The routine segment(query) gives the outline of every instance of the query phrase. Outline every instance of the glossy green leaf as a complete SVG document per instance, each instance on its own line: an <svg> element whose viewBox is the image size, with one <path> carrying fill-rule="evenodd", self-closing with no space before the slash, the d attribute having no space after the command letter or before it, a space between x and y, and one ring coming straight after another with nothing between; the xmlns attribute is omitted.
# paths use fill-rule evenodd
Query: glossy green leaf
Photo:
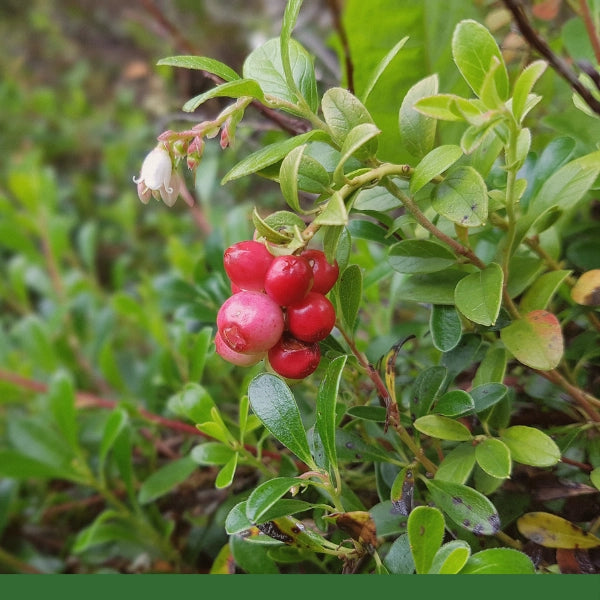
<svg viewBox="0 0 600 600"><path fill-rule="evenodd" d="M466 81L476 94L480 94L487 74L490 70L494 61L498 62L500 66L497 70L495 77L496 88L501 99L506 100L508 93L508 77L500 49L490 32L481 24L473 20L464 20L456 26L452 41L452 52L455 63Z"/></svg>
<svg viewBox="0 0 600 600"><path fill-rule="evenodd" d="M445 527L444 515L436 508L425 506L418 506L410 514L408 518L407 529L408 537L415 566L417 573L427 573L431 567L434 557L441 545L443 539Z"/></svg>
<svg viewBox="0 0 600 600"><path fill-rule="evenodd" d="M538 60L529 64L519 75L513 87L512 111L515 118L519 123L524 116L527 100L532 89L535 84L547 68L547 62Z"/></svg>
<svg viewBox="0 0 600 600"><path fill-rule="evenodd" d="M201 70L216 75L225 81L232 81L241 78L236 72L227 65L217 60L208 57L190 56L183 55L181 56L174 56L161 59L156 64L160 66L171 66L184 68Z"/></svg>
<svg viewBox="0 0 600 600"><path fill-rule="evenodd" d="M351 462L366 462L370 461L377 462L390 462L390 454L386 452L377 445L365 442L360 436L344 429L338 429L336 433L336 450L338 459L340 463Z"/></svg>
<svg viewBox="0 0 600 600"><path fill-rule="evenodd" d="M236 451L231 457L227 463L220 469L215 480L215 489L222 489L230 486L233 482L236 470L239 457L239 455Z"/></svg>
<svg viewBox="0 0 600 600"><path fill-rule="evenodd" d="M485 495L488 496L498 490L502 486L505 481L505 478L498 478L490 475L477 464L473 472L473 481L475 489Z"/></svg>
<svg viewBox="0 0 600 600"><path fill-rule="evenodd" d="M243 571L251 575L270 575L279 574L280 572L276 564L268 555L268 546L260 545L234 534L229 541L232 555L237 566Z"/></svg>
<svg viewBox="0 0 600 600"><path fill-rule="evenodd" d="M431 310L429 324L433 346L442 352L448 352L457 346L462 336L462 323L459 315L455 307L447 305L433 305Z"/></svg>
<svg viewBox="0 0 600 600"><path fill-rule="evenodd" d="M478 535L492 535L500 531L500 519L497 510L488 498L470 487L457 483L438 479L424 480L434 502L453 521L458 525Z"/></svg>
<svg viewBox="0 0 600 600"><path fill-rule="evenodd" d="M570 274L571 270L559 270L555 271L551 271L542 275L534 281L533 285L527 290L520 303L520 308L521 312L526 313L536 310L546 309L550 301L562 283Z"/></svg>
<svg viewBox="0 0 600 600"><path fill-rule="evenodd" d="M281 190L285 200L292 209L297 212L302 213L298 196L298 173L302 158L306 145L304 144L293 149L282 161L279 173L279 179Z"/></svg>
<svg viewBox="0 0 600 600"><path fill-rule="evenodd" d="M334 181L341 183L344 181L344 166L349 159L353 156L364 159L373 156L377 149L376 138L381 131L372 123L363 123L356 126L348 132L341 146L340 153L340 161L333 174Z"/></svg>
<svg viewBox="0 0 600 600"><path fill-rule="evenodd" d="M235 505L233 507L229 512L225 520L225 530L228 535L231 535L245 531L251 528L253 525L246 515L246 501L242 501Z"/></svg>
<svg viewBox="0 0 600 600"><path fill-rule="evenodd" d="M348 357L344 355L336 358L330 364L318 390L316 404L316 421L315 426L324 448L325 454L332 465L337 465L337 457L335 441L336 429L336 405L342 373Z"/></svg>
<svg viewBox="0 0 600 600"><path fill-rule="evenodd" d="M291 391L285 382L278 377L269 373L263 373L256 376L250 383L248 389L248 395L253 411L267 429L277 439L304 462L309 465L313 464L305 431L297 404Z"/></svg>
<svg viewBox="0 0 600 600"><path fill-rule="evenodd" d="M260 101L264 101L264 95L259 83L251 79L236 79L214 87L203 93L190 99L183 105L182 110L185 112L193 112L202 104L208 100L219 97L239 98L247 95Z"/></svg>
<svg viewBox="0 0 600 600"><path fill-rule="evenodd" d="M476 462L474 446L470 443L460 444L447 453L440 465L434 476L436 480L441 480L464 484L468 479Z"/></svg>
<svg viewBox="0 0 600 600"><path fill-rule="evenodd" d="M497 346L488 349L477 370L473 383L476 387L485 383L498 382L503 382L507 364L507 353L503 346Z"/></svg>
<svg viewBox="0 0 600 600"><path fill-rule="evenodd" d="M337 286L341 312L344 322L349 330L352 330L358 315L358 311L362 300L362 296L363 278L362 271L358 265L352 264L347 267L341 275Z"/></svg>
<svg viewBox="0 0 600 600"><path fill-rule="evenodd" d="M432 414L420 417L414 421L413 425L419 431L431 437L444 440L461 441L470 440L472 436L468 428L461 423L452 419L441 415Z"/></svg>
<svg viewBox="0 0 600 600"><path fill-rule="evenodd" d="M389 248L388 260L393 269L401 273L430 273L445 270L456 262L456 258L452 252L445 246L437 242L426 240L409 239L398 242Z"/></svg>
<svg viewBox="0 0 600 600"><path fill-rule="evenodd" d="M415 194L428 183L436 177L444 172L462 157L463 153L460 147L455 145L443 145L435 148L425 155L415 168L412 176L410 180L409 188L411 193Z"/></svg>
<svg viewBox="0 0 600 600"><path fill-rule="evenodd" d="M409 89L402 102L399 114L399 124L401 141L404 146L415 158L420 159L432 151L435 141L435 136L437 124L435 119L415 110L413 105L421 98L437 94L439 85L439 79L436 73L421 80Z"/></svg>
<svg viewBox="0 0 600 600"><path fill-rule="evenodd" d="M244 78L256 80L260 85L265 95L277 98L293 104L297 103L295 91L290 88L287 82L282 61L280 39L276 38L268 41L254 50L247 56L242 69ZM289 60L292 70L292 75L295 85L312 110L316 112L318 100L317 96L316 83L312 59L306 50L295 39L290 39L287 46L289 53ZM285 106L284 110L296 112Z"/></svg>
<svg viewBox="0 0 600 600"><path fill-rule="evenodd" d="M253 523L262 523L261 517L293 487L299 487L303 482L297 478L293 477L278 477L266 481L253 490L247 500L245 509L248 520Z"/></svg>
<svg viewBox="0 0 600 600"><path fill-rule="evenodd" d="M540 467L545 467L552 466L558 462L562 456L559 448L553 440L546 434L538 429L528 426L516 425L503 430L500 436L501 441L505 443L510 450L511 454L513 460L520 463Z"/></svg>
<svg viewBox="0 0 600 600"><path fill-rule="evenodd" d="M535 574L535 568L530 558L525 554L519 551L509 548L490 548L476 553L471 556L464 567L459 574L487 574L491 575L512 574Z"/></svg>
<svg viewBox="0 0 600 600"><path fill-rule="evenodd" d="M470 394L463 390L451 390L439 398L434 407L435 412L446 417L455 417L467 414L473 412L475 408L474 402Z"/></svg>
<svg viewBox="0 0 600 600"><path fill-rule="evenodd" d="M322 139L327 139L327 135L318 130L313 130L306 133L298 135L280 142L276 142L268 145L253 153L236 164L222 179L222 184L248 175L264 169L281 161L293 149L311 140Z"/></svg>
<svg viewBox="0 0 600 600"><path fill-rule="evenodd" d="M235 452L232 448L222 443L216 442L205 442L194 447L190 454L191 457L194 462L201 465L217 465L221 466L227 463Z"/></svg>
<svg viewBox="0 0 600 600"><path fill-rule="evenodd" d="M600 547L600 539L563 518L547 512L529 512L517 519L517 527L520 533L528 539L538 544L548 548L581 549Z"/></svg>
<svg viewBox="0 0 600 600"><path fill-rule="evenodd" d="M494 382L481 384L473 388L470 392L472 398L475 406L475 412L479 413L493 406L502 400L506 396L508 389L505 384Z"/></svg>
<svg viewBox="0 0 600 600"><path fill-rule="evenodd" d="M451 221L464 227L478 227L486 222L488 214L488 200L486 184L480 174L470 166L453 168L441 183L436 187L432 205L437 212Z"/></svg>
<svg viewBox="0 0 600 600"><path fill-rule="evenodd" d="M411 392L411 414L419 417L427 414L441 390L445 380L447 372L446 368L442 366L432 366L420 372L414 382Z"/></svg>
<svg viewBox="0 0 600 600"><path fill-rule="evenodd" d="M373 73L360 97L361 102L365 103L371 94L378 81L395 57L409 39L408 36L403 38L398 42L394 46L384 57L373 71Z"/></svg>
<svg viewBox="0 0 600 600"><path fill-rule="evenodd" d="M511 467L511 456L509 448L503 442L498 439L492 438L486 438L475 447L475 454L477 462L482 469L491 476L500 479L504 479L510 477Z"/></svg>
<svg viewBox="0 0 600 600"><path fill-rule="evenodd" d="M195 423L204 423L211 420L211 410L216 406L207 390L203 386L193 383L188 383L181 392L169 398L168 405L170 410L175 414L181 417L185 417Z"/></svg>
<svg viewBox="0 0 600 600"><path fill-rule="evenodd" d="M544 310L534 310L500 331L501 339L508 351L512 353L518 361L532 368L542 370L551 370L558 366L563 355L563 340L560 322L552 313Z"/></svg>
<svg viewBox="0 0 600 600"><path fill-rule="evenodd" d="M380 422L384 422L386 417L386 411L385 407L368 405L369 406L357 406L351 407L345 412L351 416L360 419Z"/></svg>
<svg viewBox="0 0 600 600"><path fill-rule="evenodd" d="M421 303L448 305L454 305L454 293L457 283L468 273L457 269L447 269L436 273L426 274L414 274L407 277L398 291L397 296L399 300L409 301Z"/></svg>
<svg viewBox="0 0 600 600"><path fill-rule="evenodd" d="M458 282L455 292L455 300L456 306L464 316L473 322L488 326L495 324L501 307L503 284L503 275L502 268L497 263L490 263L485 269L469 274Z"/></svg>
<svg viewBox="0 0 600 600"><path fill-rule="evenodd" d="M177 486L185 481L197 467L196 462L189 457L185 457L168 463L166 465L155 471L145 480L140 488L138 495L138 499L141 504L146 504L174 490Z"/></svg>
<svg viewBox="0 0 600 600"><path fill-rule="evenodd" d="M470 545L463 540L453 540L441 546L434 556L431 566L428 572L430 574L456 574L464 567L471 553Z"/></svg>
<svg viewBox="0 0 600 600"><path fill-rule="evenodd" d="M302 0L291 0L286 3L279 39L281 60L283 71L287 85L290 90L294 90L296 87L291 59L291 51L290 47L292 32L297 20L300 9L302 4Z"/></svg>

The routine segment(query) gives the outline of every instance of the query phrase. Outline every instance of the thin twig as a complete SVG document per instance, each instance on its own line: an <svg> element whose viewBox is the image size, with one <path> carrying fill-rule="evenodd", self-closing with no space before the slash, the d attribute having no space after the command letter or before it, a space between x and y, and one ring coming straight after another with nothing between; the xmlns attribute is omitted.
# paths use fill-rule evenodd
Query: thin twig
<svg viewBox="0 0 600 600"><path fill-rule="evenodd" d="M521 33L527 41L529 45L538 51L548 62L555 71L560 75L594 112L600 115L600 103L582 83L577 76L568 66L566 62L555 54L547 43L537 32L532 26L520 0L503 0L503 2L512 14L518 26Z"/></svg>
<svg viewBox="0 0 600 600"><path fill-rule="evenodd" d="M587 0L580 0L579 3L582 14L582 16L594 53L597 63L600 63L600 39L596 30Z"/></svg>
<svg viewBox="0 0 600 600"><path fill-rule="evenodd" d="M354 68L347 34L341 18L341 14L340 7L337 0L328 0L329 9L332 16L334 27L338 34L342 47L346 74L347 88L351 93L354 93Z"/></svg>

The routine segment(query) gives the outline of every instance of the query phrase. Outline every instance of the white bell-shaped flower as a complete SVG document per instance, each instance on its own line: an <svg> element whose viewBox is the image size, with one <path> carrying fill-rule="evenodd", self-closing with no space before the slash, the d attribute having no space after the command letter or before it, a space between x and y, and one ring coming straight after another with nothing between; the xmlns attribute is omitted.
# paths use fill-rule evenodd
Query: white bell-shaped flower
<svg viewBox="0 0 600 600"><path fill-rule="evenodd" d="M166 149L162 146L157 146L147 155L142 164L140 176L132 180L137 184L138 196L143 203L147 203L149 199L150 194L156 198L161 197L167 206L172 206L177 198L179 185L173 185L179 182L173 172L173 167L170 155Z"/></svg>

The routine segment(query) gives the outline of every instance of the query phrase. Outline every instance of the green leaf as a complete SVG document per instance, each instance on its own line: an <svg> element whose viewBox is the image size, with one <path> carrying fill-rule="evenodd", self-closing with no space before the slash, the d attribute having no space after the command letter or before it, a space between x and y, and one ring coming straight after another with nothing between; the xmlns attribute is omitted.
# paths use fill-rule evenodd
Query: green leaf
<svg viewBox="0 0 600 600"><path fill-rule="evenodd" d="M476 460L480 467L488 474L493 477L501 479L505 479L510 476L511 468L511 456L509 448L500 440L493 438L486 438L476 446L475 451Z"/></svg>
<svg viewBox="0 0 600 600"><path fill-rule="evenodd" d="M220 97L239 98L244 96L248 96L264 102L264 94L259 84L255 81L251 79L236 79L217 86L199 95L192 98L185 103L181 109L185 112L193 112L202 104L208 100L213 98Z"/></svg>
<svg viewBox="0 0 600 600"><path fill-rule="evenodd" d="M500 520L497 510L487 497L468 486L438 479L424 481L436 505L442 510L458 525L478 535L492 535L500 531Z"/></svg>
<svg viewBox="0 0 600 600"><path fill-rule="evenodd" d="M48 400L54 417L61 433L70 446L75 449L78 448L78 433L77 414L75 406L75 392L72 379L66 372L61 370L56 373L51 379L48 391Z"/></svg>
<svg viewBox="0 0 600 600"><path fill-rule="evenodd" d="M464 121L473 122L474 125L479 126L485 124L485 120L482 116L483 110L475 102L453 94L437 94L432 96L419 99L414 106L415 110L433 118L453 122L460 122Z"/></svg>
<svg viewBox="0 0 600 600"><path fill-rule="evenodd" d="M213 332L211 327L204 327L196 336L191 350L188 357L189 363L189 381L197 381L201 380L203 374L206 361L212 339Z"/></svg>
<svg viewBox="0 0 600 600"><path fill-rule="evenodd" d="M413 424L417 430L431 437L444 440L463 441L472 439L472 435L466 426L459 422L444 416L435 414L423 416L415 420Z"/></svg>
<svg viewBox="0 0 600 600"><path fill-rule="evenodd" d="M215 480L215 489L223 489L230 486L233 482L238 462L239 455L236 451L231 457L227 463L221 468Z"/></svg>
<svg viewBox="0 0 600 600"><path fill-rule="evenodd" d="M446 393L435 403L435 412L446 417L456 417L473 412L475 408L474 402L470 394L463 390L452 390Z"/></svg>
<svg viewBox="0 0 600 600"><path fill-rule="evenodd" d="M361 189L356 195L353 204L353 210L364 211L370 211L385 212L402 206L402 202L383 187L379 186L367 188Z"/></svg>
<svg viewBox="0 0 600 600"><path fill-rule="evenodd" d="M141 504L146 504L174 490L177 486L185 481L197 467L196 462L189 457L183 457L183 458L172 461L151 474L143 483L138 494L138 499Z"/></svg>
<svg viewBox="0 0 600 600"><path fill-rule="evenodd" d="M600 490L600 467L596 467L590 474L590 479L592 484L599 490Z"/></svg>
<svg viewBox="0 0 600 600"><path fill-rule="evenodd" d="M444 270L456 263L456 258L452 252L445 246L437 242L429 240L407 239L399 242L390 247L388 256L388 260L393 269L401 273L430 273Z"/></svg>
<svg viewBox="0 0 600 600"><path fill-rule="evenodd" d="M442 352L447 352L456 347L460 340L462 335L462 323L459 315L455 307L446 305L433 305L431 311L429 324L433 346Z"/></svg>
<svg viewBox="0 0 600 600"><path fill-rule="evenodd" d="M304 483L296 477L277 477L264 482L254 489L246 501L246 516L250 522L254 524L261 523L270 519L262 519L263 515L292 488L298 487Z"/></svg>
<svg viewBox="0 0 600 600"><path fill-rule="evenodd" d="M394 541L383 561L388 570L393 574L413 574L415 570L414 560L412 556L408 534L402 534Z"/></svg>
<svg viewBox="0 0 600 600"><path fill-rule="evenodd" d="M496 404L505 397L508 391L507 386L501 383L491 382L492 383L481 384L472 389L470 393L475 405L475 412L480 413Z"/></svg>
<svg viewBox="0 0 600 600"><path fill-rule="evenodd" d="M56 478L67 478L62 469L28 456L24 455L17 451L8 449L0 449L0 476L19 480L33 478L37 479Z"/></svg>
<svg viewBox="0 0 600 600"><path fill-rule="evenodd" d="M454 305L454 292L457 284L467 273L457 269L447 269L431 274L414 274L407 277L398 291L397 296L399 300L410 301L420 303L447 305Z"/></svg>
<svg viewBox="0 0 600 600"><path fill-rule="evenodd" d="M348 213L343 198L337 190L329 199L322 211L312 222L316 224L330 226L343 226L348 224Z"/></svg>
<svg viewBox="0 0 600 600"><path fill-rule="evenodd" d="M263 373L256 376L250 383L248 389L248 395L253 411L270 433L299 458L308 465L314 465L297 404L291 391L284 381L278 377L269 373Z"/></svg>
<svg viewBox="0 0 600 600"><path fill-rule="evenodd" d="M248 519L246 515L246 500L234 505L227 515L225 522L225 530L228 535L231 535L245 531L251 528L253 524Z"/></svg>
<svg viewBox="0 0 600 600"><path fill-rule="evenodd" d="M528 539L540 545L548 548L581 549L600 547L600 539L563 518L547 512L529 512L517 519L517 527L520 533Z"/></svg>
<svg viewBox="0 0 600 600"><path fill-rule="evenodd" d="M343 355L338 357L331 362L328 367L317 394L316 407L316 421L315 426L330 464L337 465L337 458L335 441L336 427L336 404L342 372L347 360L347 356Z"/></svg>
<svg viewBox="0 0 600 600"><path fill-rule="evenodd" d="M430 574L456 574L464 567L471 553L470 545L463 540L453 540L441 546L434 556L431 566L428 572Z"/></svg>
<svg viewBox="0 0 600 600"><path fill-rule="evenodd" d="M324 118L331 131L334 141L341 147L352 130L359 125L368 124L375 126L371 116L363 104L352 94L348 90L338 87L328 89L324 94L321 103ZM365 147L365 156L373 155L375 146L373 142Z"/></svg>
<svg viewBox="0 0 600 600"><path fill-rule="evenodd" d="M227 65L217 60L211 58L195 56L189 56L184 55L180 56L174 56L161 59L156 64L160 66L172 66L184 68L201 70L216 75L225 81L231 81L240 79L239 75Z"/></svg>
<svg viewBox="0 0 600 600"><path fill-rule="evenodd" d="M441 545L443 539L445 527L444 515L436 508L425 506L418 506L409 514L407 525L407 532L411 550L417 573L427 573L432 565L434 557Z"/></svg>
<svg viewBox="0 0 600 600"><path fill-rule="evenodd" d="M520 303L520 308L521 312L526 313L536 310L546 309L552 297L562 283L570 274L571 270L559 270L555 271L551 271L542 275L534 281L533 285L527 290Z"/></svg>
<svg viewBox="0 0 600 600"><path fill-rule="evenodd" d="M227 463L235 452L232 448L222 443L216 442L205 442L194 447L190 454L191 457L194 462L201 465L217 465L221 466Z"/></svg>
<svg viewBox="0 0 600 600"><path fill-rule="evenodd" d="M288 88L293 91L297 88L294 80L293 69L290 57L291 52L290 47L292 32L297 20L300 9L302 4L302 0L290 0L286 5L279 38L281 59L283 70Z"/></svg>
<svg viewBox="0 0 600 600"><path fill-rule="evenodd" d="M471 556L464 567L459 574L535 574L535 568L530 558L525 554L519 551L509 548L490 548L476 553Z"/></svg>
<svg viewBox="0 0 600 600"><path fill-rule="evenodd" d="M330 191L330 174L322 164L318 160L304 152L301 156L297 174L298 180L298 189L314 194L324 194Z"/></svg>
<svg viewBox="0 0 600 600"><path fill-rule="evenodd" d="M401 142L405 147L415 158L420 159L432 151L435 141L437 123L435 119L417 111L414 107L415 103L423 97L432 96L438 93L439 81L437 74L433 74L420 81L409 89L403 100L399 113L399 122Z"/></svg>
<svg viewBox="0 0 600 600"><path fill-rule="evenodd" d="M399 41L384 57L377 66L360 97L362 103L366 103L376 84L392 61L408 40L408 35Z"/></svg>
<svg viewBox="0 0 600 600"><path fill-rule="evenodd" d="M538 429L526 426L516 425L503 430L500 436L501 441L504 442L509 449L513 460L522 464L540 467L547 467L552 466L560 461L561 455L560 450L556 444L549 436Z"/></svg>
<svg viewBox="0 0 600 600"><path fill-rule="evenodd" d="M558 366L563 354L563 340L560 322L552 313L544 310L534 310L501 330L500 334L502 342L518 361L532 368L542 370L551 370Z"/></svg>
<svg viewBox="0 0 600 600"><path fill-rule="evenodd" d="M413 469L409 468L402 468L394 480L390 490L390 499L393 505L395 512L402 515L409 515L413 508L413 501L415 482Z"/></svg>
<svg viewBox="0 0 600 600"><path fill-rule="evenodd" d="M342 144L340 151L340 160L333 174L334 181L341 183L344 181L344 166L349 159L353 156L364 159L372 157L375 153L377 148L375 137L381 132L373 123L364 123L358 125L349 131Z"/></svg>
<svg viewBox="0 0 600 600"><path fill-rule="evenodd" d="M268 555L269 546L264 546L250 541L237 535L231 536L229 542L233 558L237 566L248 574L269 575L281 573L276 564Z"/></svg>
<svg viewBox="0 0 600 600"><path fill-rule="evenodd" d="M279 180L282 193L289 206L295 211L301 213L303 212L300 206L298 195L298 173L303 154L306 147L306 143L293 149L282 161L279 173Z"/></svg>
<svg viewBox="0 0 600 600"><path fill-rule="evenodd" d="M106 458L109 452L113 447L117 439L127 425L129 420L127 412L121 408L118 408L111 412L105 424L100 445L98 464L99 463L98 471L102 472Z"/></svg>
<svg viewBox="0 0 600 600"><path fill-rule="evenodd" d="M350 331L353 330L362 298L362 294L363 280L362 271L358 265L352 264L345 269L340 277L337 285L338 295L342 317L346 326Z"/></svg>
<svg viewBox="0 0 600 600"><path fill-rule="evenodd" d="M281 161L293 149L313 139L318 139L325 140L329 138L325 133L319 130L312 130L308 132L279 142L276 142L266 146L255 152L236 164L222 179L222 184L256 172Z"/></svg>
<svg viewBox="0 0 600 600"><path fill-rule="evenodd" d="M517 122L521 122L527 102L530 93L537 80L541 77L547 67L547 62L538 60L529 64L519 75L513 87L512 106L512 112Z"/></svg>
<svg viewBox="0 0 600 600"><path fill-rule="evenodd" d="M415 194L433 179L444 172L462 157L463 153L460 147L455 145L443 145L435 148L425 155L415 168L409 184L410 193Z"/></svg>
<svg viewBox="0 0 600 600"><path fill-rule="evenodd" d="M385 407L377 406L367 405L365 406L358 406L350 407L346 412L346 414L359 419L368 420L378 422L384 422L386 417L386 411Z"/></svg>
<svg viewBox="0 0 600 600"><path fill-rule="evenodd" d="M485 269L469 274L458 282L455 292L455 300L456 306L465 317L476 323L487 326L495 324L499 313L502 299L503 279L503 272L501 266L495 263L491 263Z"/></svg>
<svg viewBox="0 0 600 600"><path fill-rule="evenodd" d="M437 396L442 389L447 373L446 367L440 366L432 366L420 372L414 382L410 395L411 401L411 413L417 417L425 415L429 412Z"/></svg>
<svg viewBox="0 0 600 600"><path fill-rule="evenodd" d="M336 448L338 459L340 463L349 462L390 462L390 454L382 450L375 443L367 443L358 435L344 429L338 429L336 433Z"/></svg>
<svg viewBox="0 0 600 600"><path fill-rule="evenodd" d="M203 386L193 383L187 383L181 392L169 398L168 405L170 410L177 415L188 419L195 423L204 423L211 420L211 412L215 404L207 390Z"/></svg>
<svg viewBox="0 0 600 600"><path fill-rule="evenodd" d="M264 94L294 104L298 102L295 91L289 87L285 74L281 53L281 44L279 38L274 38L252 51L245 60L242 71L244 78L255 80L259 83ZM301 44L290 38L287 47L289 51L289 64L291 65L293 81L313 112L316 111L318 103L315 75L311 57ZM285 106L281 108L298 115L294 109Z"/></svg>
<svg viewBox="0 0 600 600"><path fill-rule="evenodd" d="M508 96L508 77L500 49L490 32L481 24L473 20L463 20L455 27L452 43L452 52L455 63L463 76L475 94L480 95L487 74L495 61L499 63L495 76L495 84L500 98L505 101Z"/></svg>
<svg viewBox="0 0 600 600"><path fill-rule="evenodd" d="M435 190L432 205L437 212L451 221L464 227L477 227L486 223L488 212L488 200L486 184L480 174L470 166L454 168L448 173L443 182L439 184Z"/></svg>
<svg viewBox="0 0 600 600"><path fill-rule="evenodd" d="M72 550L75 554L81 553L94 546L115 541L128 542L138 546L143 544L139 534L132 525L131 522L124 521L122 517L115 511L111 510L106 510L98 516L94 522L88 527L82 530L77 537L73 545Z"/></svg>
<svg viewBox="0 0 600 600"><path fill-rule="evenodd" d="M475 387L486 383L499 382L503 382L507 364L507 353L504 347L496 346L487 350L487 351L477 370L473 383Z"/></svg>
<svg viewBox="0 0 600 600"><path fill-rule="evenodd" d="M460 444L447 453L435 474L434 479L463 484L467 481L476 463L475 452L476 451L471 442Z"/></svg>

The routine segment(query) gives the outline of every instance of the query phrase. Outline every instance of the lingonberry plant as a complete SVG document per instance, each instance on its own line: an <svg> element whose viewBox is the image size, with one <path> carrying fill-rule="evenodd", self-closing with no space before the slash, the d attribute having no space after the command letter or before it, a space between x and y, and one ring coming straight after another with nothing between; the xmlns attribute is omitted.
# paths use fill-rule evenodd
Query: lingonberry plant
<svg viewBox="0 0 600 600"><path fill-rule="evenodd" d="M544 144L535 109L542 97L533 91L549 66L545 60L528 60L510 68L490 31L478 21L464 18L454 28L450 51L462 85L442 90L437 72L415 81L403 98L384 98L395 105L399 123L380 119L367 108L407 41L400 40L363 81L357 92L342 85L319 90L312 56L292 35L302 2L289 0L279 36L254 49L245 60L241 75L214 59L190 56L166 58L160 64L201 70L221 79L221 84L188 101L183 108L190 113L212 98L234 99L216 118L180 132L165 131L136 181L142 202L157 194L170 205L182 165L195 171L201 163L205 140L219 135L222 149L233 144L238 125L252 104L274 112L294 135L261 148L240 161L224 177L223 184L252 175L276 181L288 208L267 215L258 198L252 218L254 240L238 242L224 251L224 269L237 292L224 301L216 319L216 352L235 365L253 367L241 396L238 421L216 409L186 408L200 430L215 439L194 447L191 457L200 465L220 465L216 487L230 487L239 464L251 465L261 477L231 509L224 524L231 539L219 557L251 572L274 572L290 563L317 564L327 572L430 573L530 573L550 569L562 559L541 559L547 549L590 551L600 546L597 515L571 523L558 506L537 507L513 501L515 480L543 472L557 477L569 471L592 494L598 486L600 402L579 358L589 345L598 344L598 271L565 264L562 237L577 215L585 214L600 171L600 151L581 151L564 136ZM549 405L566 416L560 424L520 418L523 411L534 404L541 415ZM402 324L403 306L420 306L426 317ZM373 305L387 305L387 321L373 322ZM577 105L591 97L586 87Z"/></svg>

